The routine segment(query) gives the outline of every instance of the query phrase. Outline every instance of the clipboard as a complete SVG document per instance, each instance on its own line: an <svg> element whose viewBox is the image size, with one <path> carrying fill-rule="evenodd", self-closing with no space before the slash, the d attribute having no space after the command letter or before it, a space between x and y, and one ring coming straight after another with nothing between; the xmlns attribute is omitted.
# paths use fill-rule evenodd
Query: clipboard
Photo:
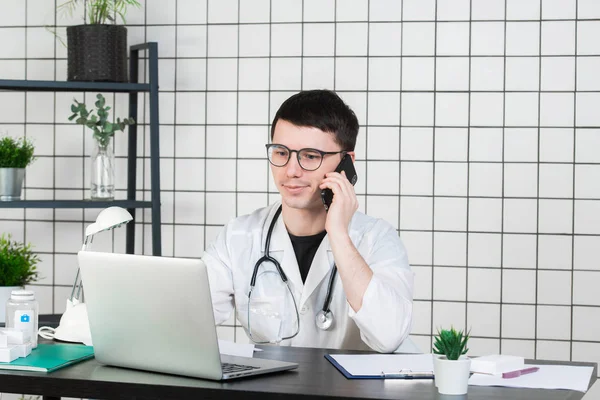
<svg viewBox="0 0 600 400"><path fill-rule="evenodd" d="M404 354L326 354L325 358L348 379L433 379L433 360L431 354L412 355Z"/></svg>

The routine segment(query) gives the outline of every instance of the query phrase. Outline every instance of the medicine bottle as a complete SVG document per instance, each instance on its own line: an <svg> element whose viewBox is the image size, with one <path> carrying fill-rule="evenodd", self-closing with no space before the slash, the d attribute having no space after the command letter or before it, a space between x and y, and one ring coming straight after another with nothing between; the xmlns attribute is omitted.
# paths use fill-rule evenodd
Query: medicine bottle
<svg viewBox="0 0 600 400"><path fill-rule="evenodd" d="M33 291L23 290L14 290L6 304L6 328L15 328L29 333L33 349L37 347L38 316L39 312L39 305L35 298Z"/></svg>

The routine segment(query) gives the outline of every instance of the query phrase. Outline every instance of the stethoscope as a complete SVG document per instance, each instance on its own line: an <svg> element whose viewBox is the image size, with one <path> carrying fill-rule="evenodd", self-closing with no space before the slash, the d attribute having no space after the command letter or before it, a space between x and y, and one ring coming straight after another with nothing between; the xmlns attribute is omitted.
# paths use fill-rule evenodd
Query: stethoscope
<svg viewBox="0 0 600 400"><path fill-rule="evenodd" d="M282 206L280 205L273 217L273 218L269 227L265 243L264 256L259 259L255 264L250 283L250 294L254 288L259 267L264 262L270 262L274 264L283 282L288 286L288 279L279 262L274 258L270 256L269 251L271 236L276 222L282 211ZM329 280L328 287L322 309L316 314L316 326L322 330L328 330L332 325L334 320L334 316L330 309L331 299L332 301L333 288L337 271L336 265L334 264Z"/></svg>

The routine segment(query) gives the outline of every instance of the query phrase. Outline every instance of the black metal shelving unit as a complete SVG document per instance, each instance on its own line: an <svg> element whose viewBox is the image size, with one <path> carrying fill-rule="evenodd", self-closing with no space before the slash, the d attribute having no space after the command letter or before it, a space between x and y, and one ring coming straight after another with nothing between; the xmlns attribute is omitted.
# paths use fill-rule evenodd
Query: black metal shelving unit
<svg viewBox="0 0 600 400"><path fill-rule="evenodd" d="M130 47L130 58L129 63L130 83L94 82L43 81L37 80L0 80L0 90L27 91L68 92L110 92L129 93L129 117L138 122L138 92L149 92L150 165L151 187L151 201L136 201L137 147L137 130L138 124L130 125L128 131L127 200L102 201L80 200L27 200L0 202L0 208L105 208L111 206L119 206L128 209L134 220L126 226L126 252L133 255L135 248L135 209L140 208L151 208L152 228L152 253L156 256L161 256L160 170L158 100L158 46L156 42L150 42ZM148 83L139 83L139 56L140 51L147 51L148 63Z"/></svg>

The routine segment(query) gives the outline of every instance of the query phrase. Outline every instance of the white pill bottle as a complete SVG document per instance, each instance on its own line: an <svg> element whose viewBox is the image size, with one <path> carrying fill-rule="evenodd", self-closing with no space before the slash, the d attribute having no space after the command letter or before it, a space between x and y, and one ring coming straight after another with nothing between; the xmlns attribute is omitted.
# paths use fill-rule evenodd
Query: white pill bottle
<svg viewBox="0 0 600 400"><path fill-rule="evenodd" d="M6 327L18 329L28 333L32 344L32 348L37 348L37 338L38 326L39 304L36 299L33 291L23 290L14 290L6 304Z"/></svg>

